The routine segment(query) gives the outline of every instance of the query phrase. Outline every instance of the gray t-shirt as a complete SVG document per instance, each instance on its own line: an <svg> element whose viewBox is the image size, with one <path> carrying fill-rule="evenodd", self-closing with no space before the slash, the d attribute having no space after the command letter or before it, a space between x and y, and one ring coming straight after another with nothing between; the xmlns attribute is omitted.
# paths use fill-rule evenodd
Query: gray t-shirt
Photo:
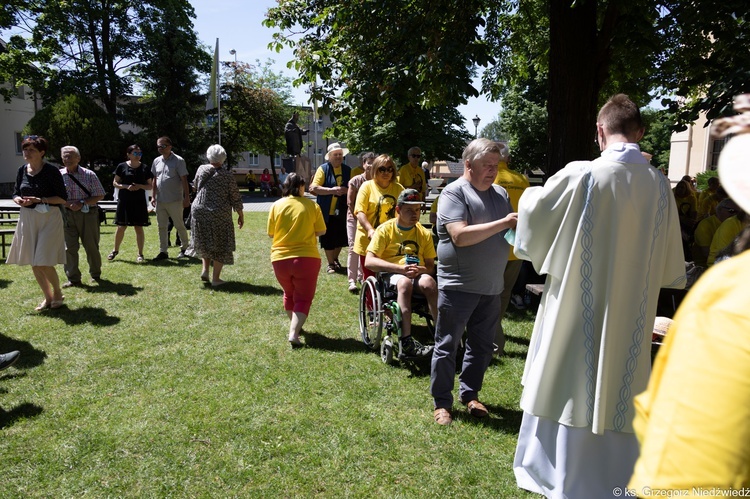
<svg viewBox="0 0 750 499"><path fill-rule="evenodd" d="M505 230L475 245L463 247L455 247L444 225L465 220L470 226L502 219L512 211L506 190L496 185L485 191L478 191L465 178L460 178L446 186L440 196L437 217L437 230L439 241L437 250L438 258L438 288L448 289L485 295L499 295L503 289L503 272L508 259L510 245L504 239Z"/></svg>
<svg viewBox="0 0 750 499"><path fill-rule="evenodd" d="M183 200L183 186L181 177L188 175L185 160L181 157L173 153L165 160L161 155L153 161L151 170L157 187L157 202L169 203Z"/></svg>

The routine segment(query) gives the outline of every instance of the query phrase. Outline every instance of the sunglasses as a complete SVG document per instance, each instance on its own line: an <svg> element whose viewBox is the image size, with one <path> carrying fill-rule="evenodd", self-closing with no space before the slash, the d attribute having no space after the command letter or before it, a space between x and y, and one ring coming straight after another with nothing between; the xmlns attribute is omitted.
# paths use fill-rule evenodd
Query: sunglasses
<svg viewBox="0 0 750 499"><path fill-rule="evenodd" d="M411 154L410 157L415 158L420 158L423 156L420 154Z"/></svg>
<svg viewBox="0 0 750 499"><path fill-rule="evenodd" d="M158 149L160 150L165 149L172 146L168 145L158 145L157 148Z"/></svg>
<svg viewBox="0 0 750 499"><path fill-rule="evenodd" d="M37 135L27 135L22 139L27 140L25 139L36 140L40 137Z"/></svg>
<svg viewBox="0 0 750 499"><path fill-rule="evenodd" d="M393 173L395 172L394 168L386 167L380 167L377 169L378 173Z"/></svg>
<svg viewBox="0 0 750 499"><path fill-rule="evenodd" d="M142 156L143 153L142 152L138 152L137 151L130 153L134 156Z"/></svg>

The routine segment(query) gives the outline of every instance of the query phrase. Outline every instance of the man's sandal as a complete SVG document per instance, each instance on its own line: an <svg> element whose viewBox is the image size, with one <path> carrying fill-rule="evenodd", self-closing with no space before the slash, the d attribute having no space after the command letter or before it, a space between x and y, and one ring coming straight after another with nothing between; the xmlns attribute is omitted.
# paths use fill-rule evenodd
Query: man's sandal
<svg viewBox="0 0 750 499"><path fill-rule="evenodd" d="M118 255L119 251L117 251L113 250L107 257L108 260L110 261L114 260L117 255Z"/></svg>
<svg viewBox="0 0 750 499"><path fill-rule="evenodd" d="M447 409L443 408L438 408L434 410L434 419L436 423L443 426L447 426L451 425L452 421L452 417L450 413Z"/></svg>

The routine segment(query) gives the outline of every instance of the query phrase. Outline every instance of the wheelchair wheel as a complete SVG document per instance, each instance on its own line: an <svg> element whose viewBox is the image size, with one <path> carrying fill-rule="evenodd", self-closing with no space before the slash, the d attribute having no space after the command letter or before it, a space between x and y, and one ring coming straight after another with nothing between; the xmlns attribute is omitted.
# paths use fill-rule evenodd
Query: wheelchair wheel
<svg viewBox="0 0 750 499"><path fill-rule="evenodd" d="M394 365L394 346L391 339L387 337L381 345L381 358L384 363L388 365Z"/></svg>
<svg viewBox="0 0 750 499"><path fill-rule="evenodd" d="M380 345L381 336L383 325L383 312L381 298L378 288L376 278L371 276L366 279L363 283L360 292L359 317L359 325L361 337L364 344L369 348L376 350Z"/></svg>

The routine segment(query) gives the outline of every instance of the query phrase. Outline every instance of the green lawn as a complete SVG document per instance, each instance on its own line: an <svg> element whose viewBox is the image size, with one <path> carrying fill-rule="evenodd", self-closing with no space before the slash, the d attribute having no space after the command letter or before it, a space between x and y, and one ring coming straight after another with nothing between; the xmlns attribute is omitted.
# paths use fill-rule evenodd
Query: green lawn
<svg viewBox="0 0 750 499"><path fill-rule="evenodd" d="M346 275L320 275L317 294L303 337L308 347L292 351L287 342L287 320L269 260L270 240L265 234L266 213L247 213L245 228L238 232L236 264L225 268L222 278L233 282L216 290L201 284L199 260L174 260L136 265L134 233L129 229L117 260L104 263L103 284L65 290L65 307L56 311L34 312L42 297L29 268L0 264L1 350L21 349L23 358L14 367L0 373L1 482L3 497L307 497L311 496L466 497L538 497L516 489L511 464L520 420L520 379L533 320L529 313L506 318L508 356L490 365L481 397L493 414L485 420L475 420L459 409L450 428L433 424L428 366L387 366L358 340L357 297L346 292ZM146 229L146 258L158 253L158 237L155 224ZM111 250L115 227L103 224L101 252L104 256ZM82 252L82 270L87 277L87 266Z"/></svg>

